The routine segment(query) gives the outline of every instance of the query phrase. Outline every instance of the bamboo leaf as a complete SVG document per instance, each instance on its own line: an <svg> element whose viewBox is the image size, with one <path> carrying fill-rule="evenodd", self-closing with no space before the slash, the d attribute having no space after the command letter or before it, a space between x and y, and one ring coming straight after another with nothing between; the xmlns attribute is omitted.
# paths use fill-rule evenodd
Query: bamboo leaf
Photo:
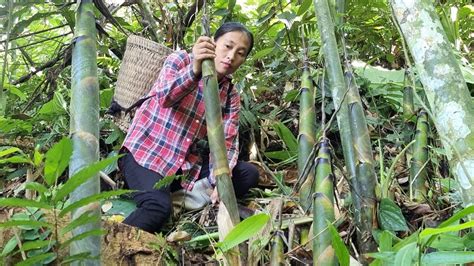
<svg viewBox="0 0 474 266"><path fill-rule="evenodd" d="M10 220L0 224L0 228L4 228L16 226L27 226L31 228L49 227L51 228L54 226L53 225L46 222L41 221L29 220Z"/></svg>
<svg viewBox="0 0 474 266"><path fill-rule="evenodd" d="M32 265L36 263L39 263L46 260L50 260L52 258L56 256L56 254L52 252L48 252L48 253L39 254L39 255L31 257L27 259L16 264L16 266L28 266Z"/></svg>
<svg viewBox="0 0 474 266"><path fill-rule="evenodd" d="M470 263L474 262L474 251L441 251L439 252L435 252L426 254L422 256L421 260L423 265L438 265L443 264L441 265L452 264L459 264Z"/></svg>
<svg viewBox="0 0 474 266"><path fill-rule="evenodd" d="M298 10L297 15L300 16L306 12L309 8L310 6L311 8L312 0L304 0L302 4L301 5Z"/></svg>
<svg viewBox="0 0 474 266"><path fill-rule="evenodd" d="M46 193L48 190L45 186L37 182L29 182L25 184L25 189L28 189L37 191L41 193Z"/></svg>
<svg viewBox="0 0 474 266"><path fill-rule="evenodd" d="M297 140L291 131L281 122L276 122L273 126L276 132L281 139L282 139L289 151L296 152L298 151L298 144Z"/></svg>
<svg viewBox="0 0 474 266"><path fill-rule="evenodd" d="M66 247L74 241L77 241L86 238L90 236L100 236L106 233L107 233L107 231L102 229L96 229L94 230L88 231L77 235L71 238L60 245L60 248L64 248Z"/></svg>
<svg viewBox="0 0 474 266"><path fill-rule="evenodd" d="M222 242L218 243L218 246L222 252L225 252L245 241L259 232L268 221L271 217L267 214L262 213L249 217L238 224L231 230Z"/></svg>
<svg viewBox="0 0 474 266"><path fill-rule="evenodd" d="M60 230L60 234L63 235L69 232L77 227L88 223L92 223L97 221L100 220L100 216L99 216L95 214L90 211L87 211L79 216L79 217L73 220L66 226Z"/></svg>
<svg viewBox="0 0 474 266"><path fill-rule="evenodd" d="M332 244L335 250L336 255L341 266L349 266L350 262L350 256L346 246L345 245L339 234L337 230L331 222L327 221L329 231L330 231L332 238Z"/></svg>
<svg viewBox="0 0 474 266"><path fill-rule="evenodd" d="M438 228L445 227L452 224L457 221L464 217L474 213L474 205L472 205L470 206L465 208L456 213L448 219L440 224L438 227Z"/></svg>
<svg viewBox="0 0 474 266"><path fill-rule="evenodd" d="M0 151L0 157L4 157L5 156L13 153L18 152L22 153L22 150L16 147L10 147L12 148L5 149Z"/></svg>
<svg viewBox="0 0 474 266"><path fill-rule="evenodd" d="M256 60L260 59L266 56L271 53L274 49L274 47L269 47L271 48L266 48L259 51L255 53L252 57L255 61Z"/></svg>
<svg viewBox="0 0 474 266"><path fill-rule="evenodd" d="M67 182L59 189L53 199L53 202L56 203L61 200L62 200L70 193L86 181L92 177L108 165L117 160L121 156L113 156L115 157L110 157L100 161L94 163L82 169L73 176L69 178Z"/></svg>
<svg viewBox="0 0 474 266"><path fill-rule="evenodd" d="M38 249L44 247L48 245L53 245L54 243L54 241L50 240L37 240L33 241L28 241L23 243L21 249L22 251L26 251L34 249Z"/></svg>
<svg viewBox="0 0 474 266"><path fill-rule="evenodd" d="M68 165L70 157L72 154L72 141L67 138L63 138L57 143L47 152L45 156L44 179L48 185L52 185L57 179L64 171Z"/></svg>
<svg viewBox="0 0 474 266"><path fill-rule="evenodd" d="M405 219L400 209L394 202L387 198L381 200L379 211L379 219L380 225L384 230L397 231L408 231L408 227L406 223Z"/></svg>
<svg viewBox="0 0 474 266"><path fill-rule="evenodd" d="M66 264L67 265L72 262L76 262L88 259L93 259L95 258L90 255L90 252L85 252L81 253L66 257L61 261L62 264Z"/></svg>
<svg viewBox="0 0 474 266"><path fill-rule="evenodd" d="M423 230L420 234L420 239L422 239L426 237L435 235L447 232L453 232L458 231L469 228L473 228L474 226L474 220L468 222L457 225L444 227L440 228L427 228Z"/></svg>
<svg viewBox="0 0 474 266"><path fill-rule="evenodd" d="M0 207L30 207L47 209L51 209L53 208L49 205L45 203L32 200L23 199L17 198L0 198Z"/></svg>
<svg viewBox="0 0 474 266"><path fill-rule="evenodd" d="M418 252L418 250L416 246L416 243L411 243L401 248L397 253L395 257L394 264L394 265L401 266L409 266L413 265L413 260L416 256Z"/></svg>
<svg viewBox="0 0 474 266"><path fill-rule="evenodd" d="M1 254L0 253L0 257L4 257L9 254L14 250L18 243L16 237L14 236L10 238L10 239L4 247Z"/></svg>
<svg viewBox="0 0 474 266"><path fill-rule="evenodd" d="M11 163L31 163L31 160L24 155L20 156L13 156L5 159L1 159L0 162L0 164Z"/></svg>
<svg viewBox="0 0 474 266"><path fill-rule="evenodd" d="M112 197L121 195L132 192L134 190L115 190L113 191L108 191L97 194L84 198L66 206L59 214L59 217L62 217L67 213L73 210L86 205L90 203L95 202Z"/></svg>

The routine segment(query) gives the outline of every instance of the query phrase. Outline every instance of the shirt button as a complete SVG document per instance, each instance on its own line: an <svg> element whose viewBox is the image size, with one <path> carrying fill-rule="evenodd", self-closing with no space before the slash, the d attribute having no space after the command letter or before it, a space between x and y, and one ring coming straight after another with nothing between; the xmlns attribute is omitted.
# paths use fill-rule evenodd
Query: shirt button
<svg viewBox="0 0 474 266"><path fill-rule="evenodd" d="M194 121L197 123L199 123L199 120L197 119Z"/></svg>
<svg viewBox="0 0 474 266"><path fill-rule="evenodd" d="M183 162L183 159L179 159L179 162Z"/></svg>
<svg viewBox="0 0 474 266"><path fill-rule="evenodd" d="M185 141L190 142L190 139L188 138L185 139L187 140Z"/></svg>

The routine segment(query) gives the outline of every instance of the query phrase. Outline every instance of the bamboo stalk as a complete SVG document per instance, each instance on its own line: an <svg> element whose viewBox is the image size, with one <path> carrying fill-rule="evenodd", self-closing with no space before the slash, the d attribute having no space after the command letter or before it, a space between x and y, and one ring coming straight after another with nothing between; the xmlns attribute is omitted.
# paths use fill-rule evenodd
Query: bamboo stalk
<svg viewBox="0 0 474 266"><path fill-rule="evenodd" d="M284 245L282 237L283 233L283 231L281 230L277 230L274 235L272 239L271 248L271 252L270 265L272 266L276 266L285 265L284 252Z"/></svg>
<svg viewBox="0 0 474 266"><path fill-rule="evenodd" d="M313 83L308 66L305 64L302 77L301 84L300 100L299 123L298 150L298 172L300 177L304 171L306 161L311 159L309 155L315 143L316 126L315 123L315 104ZM312 200L311 197L314 191L314 169L310 169L308 174L303 177L303 183L299 190L300 204L305 211L310 209Z"/></svg>
<svg viewBox="0 0 474 266"><path fill-rule="evenodd" d="M148 24L149 29L148 31L150 32L151 36L154 41L159 42L161 41L160 35L158 34L159 30L159 27L154 17L153 18L153 13L150 8L147 0L137 0L137 2L140 8L142 14Z"/></svg>
<svg viewBox="0 0 474 266"><path fill-rule="evenodd" d="M10 31L12 26L13 14L12 16L13 8L13 0L9 0L8 3L8 22L6 32L6 40L4 53L3 67L1 75L0 86L0 117L4 116L6 111L6 105L7 101L6 99L7 95L5 91L4 92L6 71L7 66L8 58Z"/></svg>
<svg viewBox="0 0 474 266"><path fill-rule="evenodd" d="M313 207L313 233L314 237L313 242L313 265L335 265L337 261L334 248L332 245L332 238L327 226L327 221L333 223L335 220L334 207L334 192L333 183L334 179L332 173L330 153L329 140L325 138L320 142L320 148L317 160L315 187L315 195Z"/></svg>
<svg viewBox="0 0 474 266"><path fill-rule="evenodd" d="M427 176L426 165L428 158L428 114L424 111L420 111L418 115L415 137L415 141L413 149L413 156L411 160L410 175L410 199L421 202L426 201L427 189L425 184Z"/></svg>
<svg viewBox="0 0 474 266"><path fill-rule="evenodd" d="M236 198L232 181L230 175L230 171L228 163L221 109L217 78L214 61L210 59L202 61L202 78L204 85L204 89L203 93L205 101L205 111L210 152L217 189L220 200L219 205L218 217L217 221L221 242L235 225L239 223L240 221ZM241 264L238 247L224 254L228 264L233 265ZM208 37L210 31L207 16L206 8L204 8L203 23L203 27Z"/></svg>
<svg viewBox="0 0 474 266"><path fill-rule="evenodd" d="M84 167L99 160L99 90L97 72L96 33L94 11L94 7L91 0L82 0L78 5L76 16L75 41L72 53L72 86L70 110L71 115L70 124L70 131L73 143L73 153L70 160L69 169L69 176L72 176ZM87 252L92 256L100 256L100 236L89 236L89 237L72 242L70 250L71 255ZM100 192L100 184L99 176L91 178L71 193L70 199L71 203ZM91 204L73 211L72 215L72 219L76 218L87 211L91 211L95 216L100 217L100 210L98 203ZM80 226L73 231L73 236L92 230L100 228L100 218L97 218L97 221ZM90 259L83 263L87 265L99 265L101 260L94 260Z"/></svg>

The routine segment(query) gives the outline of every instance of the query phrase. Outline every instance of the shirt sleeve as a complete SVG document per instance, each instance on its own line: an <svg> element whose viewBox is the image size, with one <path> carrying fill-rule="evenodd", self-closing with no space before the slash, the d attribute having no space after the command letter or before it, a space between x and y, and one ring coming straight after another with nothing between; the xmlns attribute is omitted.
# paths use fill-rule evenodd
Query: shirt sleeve
<svg viewBox="0 0 474 266"><path fill-rule="evenodd" d="M168 56L165 62L158 78L153 87L152 91L154 91L158 100L158 104L166 108L171 107L196 88L199 80L199 78L195 76L192 67L192 61L189 55L184 51L179 51Z"/></svg>

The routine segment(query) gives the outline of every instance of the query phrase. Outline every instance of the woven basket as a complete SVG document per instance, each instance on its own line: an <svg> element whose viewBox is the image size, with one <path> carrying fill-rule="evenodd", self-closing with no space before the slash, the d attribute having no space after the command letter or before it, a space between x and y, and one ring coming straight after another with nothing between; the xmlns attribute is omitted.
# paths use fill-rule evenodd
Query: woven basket
<svg viewBox="0 0 474 266"><path fill-rule="evenodd" d="M147 95L158 77L163 64L168 55L172 53L172 49L142 37L134 35L128 37L125 52L119 72L113 99L123 108L128 108L139 100ZM112 118L119 128L126 132L134 115L134 111L126 115L123 111Z"/></svg>

